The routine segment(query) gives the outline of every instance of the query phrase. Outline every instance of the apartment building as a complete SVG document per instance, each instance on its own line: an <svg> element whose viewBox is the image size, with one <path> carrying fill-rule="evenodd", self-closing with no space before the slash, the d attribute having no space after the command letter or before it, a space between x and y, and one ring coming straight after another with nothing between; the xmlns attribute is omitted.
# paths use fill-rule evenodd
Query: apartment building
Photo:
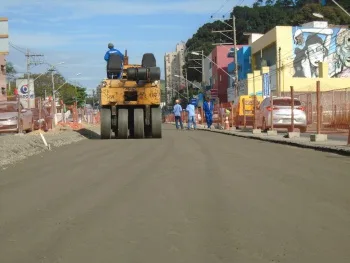
<svg viewBox="0 0 350 263"><path fill-rule="evenodd" d="M171 101L173 96L174 96L174 92L172 89L172 88L175 84L176 78L174 75L174 67L176 63L176 52L167 52L165 55L164 59L165 81L166 88L169 93L167 95L167 102L169 102Z"/></svg>
<svg viewBox="0 0 350 263"><path fill-rule="evenodd" d="M0 54L0 101L2 101L7 100L6 91L6 64L5 55Z"/></svg>
<svg viewBox="0 0 350 263"><path fill-rule="evenodd" d="M167 99L168 99L167 103L171 102L172 98L175 96L176 92L184 88L185 88L186 82L183 73L183 67L185 63L185 54L186 46L184 42L180 42L175 46L175 51L171 52L167 52L164 57L165 80L166 85L167 89L171 94L167 94Z"/></svg>
<svg viewBox="0 0 350 263"><path fill-rule="evenodd" d="M6 60L5 55L7 55L9 51L8 36L8 19L6 18L0 17L0 101L5 100L7 100L6 81Z"/></svg>

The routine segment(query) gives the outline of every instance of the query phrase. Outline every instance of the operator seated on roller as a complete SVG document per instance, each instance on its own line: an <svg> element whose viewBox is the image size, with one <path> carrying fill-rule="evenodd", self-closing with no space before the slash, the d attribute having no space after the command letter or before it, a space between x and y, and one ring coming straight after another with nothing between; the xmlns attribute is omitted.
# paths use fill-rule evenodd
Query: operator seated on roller
<svg viewBox="0 0 350 263"><path fill-rule="evenodd" d="M122 74L123 70L124 55L118 50L113 47L115 46L111 43L109 43L108 46L109 50L106 53L104 57L105 61L107 61L107 69L108 67L108 66L111 54L112 55L117 55L120 57L121 61L121 66L120 64L121 70L116 76L115 75L108 72L108 69L107 72L107 78L110 79L114 78L114 77L118 78L119 79Z"/></svg>

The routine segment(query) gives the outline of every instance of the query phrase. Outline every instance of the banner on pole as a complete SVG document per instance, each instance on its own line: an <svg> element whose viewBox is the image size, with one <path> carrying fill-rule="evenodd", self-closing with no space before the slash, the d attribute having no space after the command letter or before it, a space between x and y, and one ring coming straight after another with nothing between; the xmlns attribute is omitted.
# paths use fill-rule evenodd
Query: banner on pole
<svg viewBox="0 0 350 263"><path fill-rule="evenodd" d="M19 97L20 97L20 100L24 108L34 108L35 106L35 99L34 84L34 80L32 79L29 80L29 86L28 84L28 80L26 79L16 79L16 85Z"/></svg>
<svg viewBox="0 0 350 263"><path fill-rule="evenodd" d="M263 96L266 97L270 96L271 92L271 88L270 83L269 73L264 73L263 76Z"/></svg>

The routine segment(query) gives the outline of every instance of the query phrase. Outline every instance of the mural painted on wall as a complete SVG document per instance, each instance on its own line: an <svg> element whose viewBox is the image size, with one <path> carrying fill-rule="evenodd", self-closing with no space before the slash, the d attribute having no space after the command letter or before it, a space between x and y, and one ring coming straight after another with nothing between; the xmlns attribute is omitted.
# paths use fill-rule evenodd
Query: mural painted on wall
<svg viewBox="0 0 350 263"><path fill-rule="evenodd" d="M350 78L350 29L342 28L323 28L325 29L315 28L293 27L293 46L294 56L293 61L294 73L294 77L300 77L315 78L319 77L318 62L328 62L329 72L329 77L338 78Z"/></svg>

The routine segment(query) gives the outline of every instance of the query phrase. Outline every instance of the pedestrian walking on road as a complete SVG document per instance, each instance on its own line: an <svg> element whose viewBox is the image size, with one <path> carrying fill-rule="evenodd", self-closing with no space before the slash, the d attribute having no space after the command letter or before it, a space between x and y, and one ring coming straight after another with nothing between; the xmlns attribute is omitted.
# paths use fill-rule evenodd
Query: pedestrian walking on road
<svg viewBox="0 0 350 263"><path fill-rule="evenodd" d="M205 113L206 122L209 130L212 124L212 118L213 114L214 104L210 99L211 98L207 97L203 104L203 109Z"/></svg>
<svg viewBox="0 0 350 263"><path fill-rule="evenodd" d="M180 104L179 105L179 100L176 100L176 104L174 106L173 112L175 116L176 129L179 129L179 121L180 123L181 128L183 131L183 125L181 116L182 110L182 108Z"/></svg>
<svg viewBox="0 0 350 263"><path fill-rule="evenodd" d="M187 105L186 110L188 113L188 130L190 130L193 123L193 127L195 131L196 129L196 123L195 110L195 106L191 103Z"/></svg>

